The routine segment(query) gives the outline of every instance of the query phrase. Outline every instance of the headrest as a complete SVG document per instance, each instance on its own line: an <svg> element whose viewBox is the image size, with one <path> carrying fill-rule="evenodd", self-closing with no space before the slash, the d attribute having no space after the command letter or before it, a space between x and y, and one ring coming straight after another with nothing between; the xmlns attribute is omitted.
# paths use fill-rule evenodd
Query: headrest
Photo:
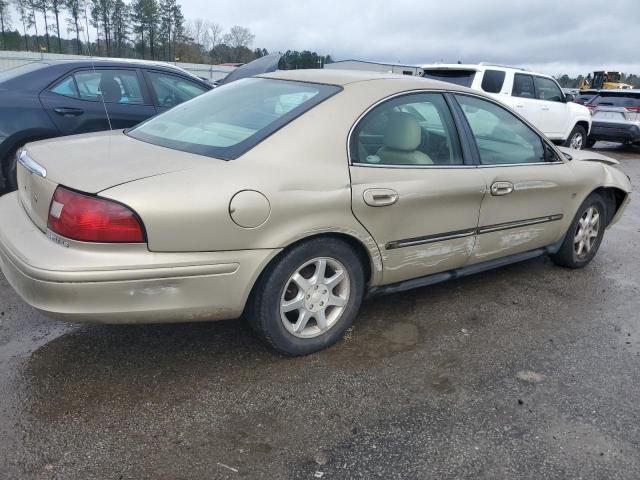
<svg viewBox="0 0 640 480"><path fill-rule="evenodd" d="M115 103L120 101L122 97L121 89L119 83L112 77L107 77L103 76L101 80L99 85L100 91L102 95L105 102Z"/></svg>
<svg viewBox="0 0 640 480"><path fill-rule="evenodd" d="M405 151L415 151L421 142L421 128L417 119L409 113L401 112L395 112L390 115L386 128L384 136L384 145L389 148Z"/></svg>

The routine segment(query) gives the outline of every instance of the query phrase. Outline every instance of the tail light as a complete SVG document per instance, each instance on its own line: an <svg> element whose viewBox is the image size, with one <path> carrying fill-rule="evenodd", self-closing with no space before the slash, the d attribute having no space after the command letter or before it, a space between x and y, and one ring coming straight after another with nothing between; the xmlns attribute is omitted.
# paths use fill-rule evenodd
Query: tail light
<svg viewBox="0 0 640 480"><path fill-rule="evenodd" d="M624 108L629 112L636 112L636 113L640 112L640 105L638 106L628 106Z"/></svg>
<svg viewBox="0 0 640 480"><path fill-rule="evenodd" d="M121 243L140 243L146 241L141 221L133 211L117 202L80 193L58 186L53 196L48 217L48 228L57 234L75 240L90 242Z"/></svg>

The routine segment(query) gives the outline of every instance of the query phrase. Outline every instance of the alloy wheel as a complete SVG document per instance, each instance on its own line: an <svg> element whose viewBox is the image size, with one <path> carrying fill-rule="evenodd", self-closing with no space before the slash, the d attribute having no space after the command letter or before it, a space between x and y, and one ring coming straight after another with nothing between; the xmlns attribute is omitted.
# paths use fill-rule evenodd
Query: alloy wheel
<svg viewBox="0 0 640 480"><path fill-rule="evenodd" d="M582 258L589 255L596 244L600 229L600 213L595 206L590 206L583 214L579 220L576 233L574 237L574 251L577 258Z"/></svg>
<svg viewBox="0 0 640 480"><path fill-rule="evenodd" d="M280 301L280 311L281 321L289 333L300 338L312 338L322 335L336 324L346 309L350 294L350 279L347 270L341 262L333 258L327 257L319 257L306 262L294 272L286 283Z"/></svg>
<svg viewBox="0 0 640 480"><path fill-rule="evenodd" d="M570 144L570 148L579 150L582 149L583 145L583 137L581 133L573 133L575 134L571 137Z"/></svg>

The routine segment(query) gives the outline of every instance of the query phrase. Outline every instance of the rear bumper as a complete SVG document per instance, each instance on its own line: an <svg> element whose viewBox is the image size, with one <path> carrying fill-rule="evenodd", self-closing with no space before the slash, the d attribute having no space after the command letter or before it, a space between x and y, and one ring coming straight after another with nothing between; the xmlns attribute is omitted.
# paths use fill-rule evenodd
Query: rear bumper
<svg viewBox="0 0 640 480"><path fill-rule="evenodd" d="M26 302L51 317L69 321L95 323L158 323L226 319L240 316L256 278L268 262L280 250L255 250L222 252L160 253L150 252L142 245L85 245L72 243L68 249L52 241L30 221L19 202L17 194L13 193L0 198L0 268L10 284Z"/></svg>
<svg viewBox="0 0 640 480"><path fill-rule="evenodd" d="M624 142L629 141L633 142L640 141L640 123L624 123L602 122L593 121L592 128L589 137L596 140L600 140L620 142Z"/></svg>

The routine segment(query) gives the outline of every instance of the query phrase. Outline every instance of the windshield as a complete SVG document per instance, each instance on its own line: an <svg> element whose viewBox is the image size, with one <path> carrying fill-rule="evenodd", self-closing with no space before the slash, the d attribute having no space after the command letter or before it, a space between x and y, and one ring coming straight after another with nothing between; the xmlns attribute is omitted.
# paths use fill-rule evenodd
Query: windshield
<svg viewBox="0 0 640 480"><path fill-rule="evenodd" d="M422 76L430 79L444 81L466 87L470 87L473 82L476 72L472 70L460 69L425 69Z"/></svg>
<svg viewBox="0 0 640 480"><path fill-rule="evenodd" d="M1 72L0 73L0 83L7 81L12 80L22 75L38 70L49 65L43 63L37 62L33 62L23 65Z"/></svg>
<svg viewBox="0 0 640 480"><path fill-rule="evenodd" d="M128 132L131 137L154 144L174 149L228 160L235 159L249 150L261 141L297 117L342 89L338 86L261 78L247 78L222 86L151 119Z"/></svg>

